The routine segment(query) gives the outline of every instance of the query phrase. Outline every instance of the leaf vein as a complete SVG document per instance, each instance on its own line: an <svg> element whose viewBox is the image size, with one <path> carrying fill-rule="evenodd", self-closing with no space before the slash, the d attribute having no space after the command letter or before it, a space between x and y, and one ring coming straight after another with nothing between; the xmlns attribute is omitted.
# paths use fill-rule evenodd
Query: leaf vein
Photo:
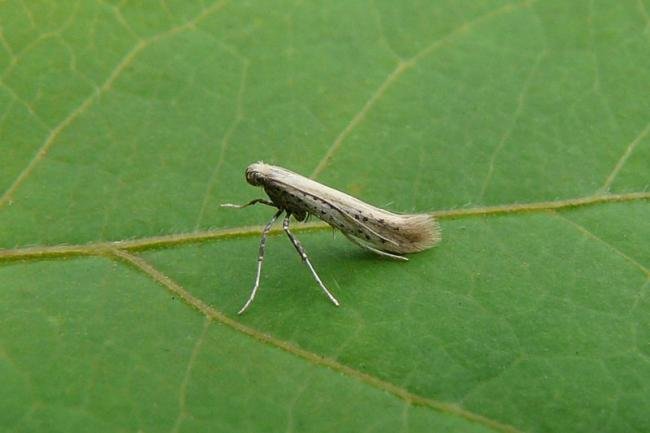
<svg viewBox="0 0 650 433"><path fill-rule="evenodd" d="M246 59L242 59L243 63L239 88L236 100L235 118L221 140L221 147L219 153L217 162L213 169L207 184L206 189L195 225L195 231L199 228L203 219L208 203L209 199L216 184L216 180L224 161L226 152L230 143L231 138L243 119L243 100L250 62Z"/></svg>
<svg viewBox="0 0 650 433"><path fill-rule="evenodd" d="M644 266L636 260L625 253L615 246L594 234L585 227L561 214L554 212L556 216L571 225L584 235L605 245L614 252L629 262L644 273L648 277L650 277L650 270Z"/></svg>
<svg viewBox="0 0 650 433"><path fill-rule="evenodd" d="M282 350L317 366L329 368L373 387L389 393L403 400L412 405L419 405L482 425L497 431L507 433L522 433L514 427L469 411L457 405L443 402L412 393L406 389L364 372L355 369L330 358L325 357L245 325L232 319L193 295L185 288L142 258L126 251L114 248L109 251L113 257L128 264L148 276L204 315L210 320L214 320L239 332L271 346Z"/></svg>
<svg viewBox="0 0 650 433"><path fill-rule="evenodd" d="M606 179L603 185L600 190L602 192L607 192L623 167L629 158L636 148L645 138L650 132L650 121L641 132L630 142L614 167Z"/></svg>
<svg viewBox="0 0 650 433"><path fill-rule="evenodd" d="M111 90L113 84L118 78L143 50L156 43L164 38L195 27L198 23L210 14L220 10L225 5L226 1L220 1L205 9L195 17L182 25L174 27L162 33L153 36L147 39L141 39L122 59L111 72L105 82L89 95L58 124L50 132L43 143L36 152L30 161L0 198L0 208L7 204L18 189L31 174L38 165L46 156L61 133L72 124L104 94Z"/></svg>
<svg viewBox="0 0 650 433"><path fill-rule="evenodd" d="M405 60L400 60L392 71L387 75L385 79L373 93L358 112L354 115L350 121L337 136L311 174L311 178L317 177L329 164L342 145L344 141L350 134L365 118L368 113L376 104L390 87L408 70L412 68L421 60L443 46L457 36L466 33L480 23L486 20L512 11L520 7L529 6L533 1L525 1L517 4L508 4L478 17L461 25L423 49L410 58Z"/></svg>
<svg viewBox="0 0 650 433"><path fill-rule="evenodd" d="M203 231L156 236L134 239L71 245L40 246L4 249L0 249L0 261L53 258L86 255L105 255L108 249L117 248L128 251L137 251L149 249L171 247L220 239L237 238L259 235L261 226L247 226ZM608 203L626 202L644 200L650 200L650 192L637 192L634 193L599 195L573 199L517 204L461 209L454 209L431 212L432 215L440 219L452 219L468 217L483 217L508 214L542 212ZM325 222L302 223L293 229L297 232L317 231L331 228ZM273 235L282 233L282 229L276 228L269 233Z"/></svg>
<svg viewBox="0 0 650 433"><path fill-rule="evenodd" d="M524 82L521 90L517 98L517 104L510 123L503 133L499 142L494 149L489 162L488 171L484 180L479 197L479 201L483 201L487 189L492 179L496 160L499 154L502 151L513 132L524 108L525 98L530 88L530 86L538 70L543 58L549 53L545 48L536 58L534 63L529 72Z"/></svg>
<svg viewBox="0 0 650 433"><path fill-rule="evenodd" d="M211 321L209 317L206 317L202 330L192 350L179 390L179 400L178 398L179 412L176 421L171 431L172 433L176 433L179 431L183 421L188 415L186 404L187 400L187 390L189 382L191 378L192 371L199 353L205 340Z"/></svg>

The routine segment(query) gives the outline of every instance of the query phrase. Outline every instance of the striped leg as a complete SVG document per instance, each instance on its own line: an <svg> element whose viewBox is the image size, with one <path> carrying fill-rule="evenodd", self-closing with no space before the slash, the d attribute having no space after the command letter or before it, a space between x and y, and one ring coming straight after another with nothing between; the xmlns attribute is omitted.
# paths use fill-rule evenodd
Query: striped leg
<svg viewBox="0 0 650 433"><path fill-rule="evenodd" d="M337 306L340 306L339 302L330 292L325 286L314 269L304 249L298 239L294 237L294 236L289 229L289 221L290 215L288 212L284 219L283 224L283 228L286 233L290 239L296 250L306 265L309 269L312 275L321 288L332 302Z"/></svg>
<svg viewBox="0 0 650 433"><path fill-rule="evenodd" d="M265 245L267 236L273 224L277 219L285 210L281 209L276 212L272 218L264 228L262 234L260 242L257 264L257 271L256 276L255 283L248 300L238 313L241 314L246 311L255 298L257 291L259 287L262 267L264 258L265 250Z"/></svg>

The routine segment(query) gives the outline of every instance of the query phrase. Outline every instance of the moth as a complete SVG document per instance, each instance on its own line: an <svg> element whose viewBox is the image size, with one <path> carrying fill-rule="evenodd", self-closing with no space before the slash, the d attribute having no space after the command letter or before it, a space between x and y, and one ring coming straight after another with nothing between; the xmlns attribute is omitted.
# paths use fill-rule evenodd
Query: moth
<svg viewBox="0 0 650 433"><path fill-rule="evenodd" d="M278 209L262 231L257 262L257 271L254 286L247 301L237 314L242 314L252 303L259 287L267 236L274 222L284 213L283 228L301 258L318 284L334 305L339 306L339 302L326 287L316 272L305 250L300 242L289 229L290 216L302 222L312 215L341 231L350 241L374 253L397 260L409 260L401 254L418 252L432 247L441 240L440 226L434 217L428 214L396 214L371 205L342 192L281 167L259 162L248 166L245 172L245 178L250 185L262 187L270 199L255 199L243 205L221 204L222 207L242 208L256 204L264 204Z"/></svg>

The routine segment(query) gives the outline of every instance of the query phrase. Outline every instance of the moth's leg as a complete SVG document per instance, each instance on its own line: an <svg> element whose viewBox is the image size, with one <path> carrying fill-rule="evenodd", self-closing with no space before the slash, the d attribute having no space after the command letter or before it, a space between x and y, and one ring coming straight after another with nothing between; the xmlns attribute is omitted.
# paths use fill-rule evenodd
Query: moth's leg
<svg viewBox="0 0 650 433"><path fill-rule="evenodd" d="M278 208L275 204L268 200L264 199L255 199L243 205L230 204L230 203L221 204L220 207L237 208L239 209L259 203L269 206Z"/></svg>
<svg viewBox="0 0 650 433"><path fill-rule="evenodd" d="M243 307L239 310L238 314L242 314L250 305L254 299L257 291L259 287L262 267L265 251L265 245L268 233L270 230L273 224L277 219L285 210L281 209L274 214L272 218L263 229L260 242L259 249L257 264L257 271L255 281L255 283L248 300Z"/></svg>
<svg viewBox="0 0 650 433"><path fill-rule="evenodd" d="M297 238L293 235L289 229L289 221L290 215L288 212L283 222L283 229L287 234L296 250L306 265L309 269L312 275L317 282L321 288L332 302L337 306L340 306L339 302L325 286L319 277L312 265L303 247Z"/></svg>
<svg viewBox="0 0 650 433"><path fill-rule="evenodd" d="M403 256L379 250L360 241L356 238L346 233L343 233L349 240L361 247L377 254L394 259L404 261L408 261L409 259Z"/></svg>

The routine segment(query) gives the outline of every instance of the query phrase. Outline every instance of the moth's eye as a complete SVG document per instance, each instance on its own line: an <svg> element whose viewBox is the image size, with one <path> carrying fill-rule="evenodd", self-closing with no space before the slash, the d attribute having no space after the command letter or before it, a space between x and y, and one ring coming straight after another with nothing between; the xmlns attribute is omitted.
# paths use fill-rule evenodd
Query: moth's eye
<svg viewBox="0 0 650 433"><path fill-rule="evenodd" d="M247 170L246 173L246 179L248 183L254 186L256 186L260 185L261 176L259 173L252 170Z"/></svg>

